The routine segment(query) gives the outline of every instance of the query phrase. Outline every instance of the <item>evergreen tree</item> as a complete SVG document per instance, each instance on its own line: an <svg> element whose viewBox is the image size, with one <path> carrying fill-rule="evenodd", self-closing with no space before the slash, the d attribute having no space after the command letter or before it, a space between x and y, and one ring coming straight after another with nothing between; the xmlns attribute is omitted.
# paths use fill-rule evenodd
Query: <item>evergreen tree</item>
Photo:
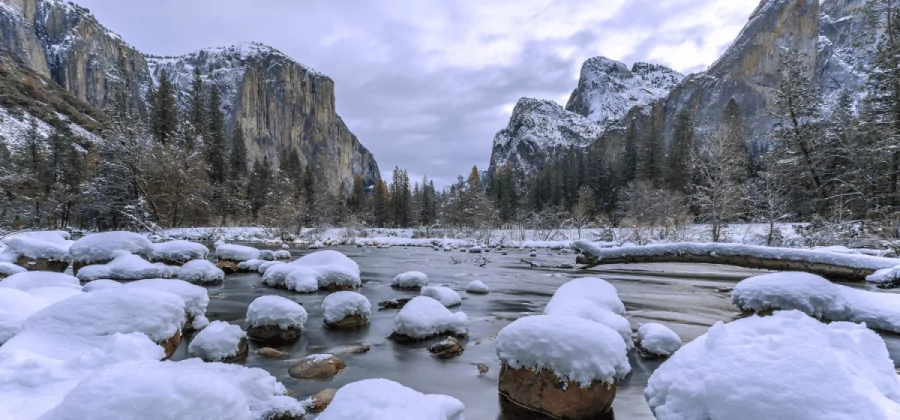
<svg viewBox="0 0 900 420"><path fill-rule="evenodd" d="M151 130L155 140L162 144L166 144L172 141L176 138L178 127L178 110L175 98L175 91L169 79L168 73L164 70L161 70L159 78L159 86L155 91L150 103L152 119Z"/></svg>
<svg viewBox="0 0 900 420"><path fill-rule="evenodd" d="M392 217L391 205L390 201L391 199L389 190L386 183L379 178L376 182L373 192L373 219L377 227L386 227L390 225Z"/></svg>
<svg viewBox="0 0 900 420"><path fill-rule="evenodd" d="M624 139L624 143L623 147L624 151L622 160L623 166L622 172L624 176L623 184L632 181L637 177L638 157L638 138L636 124L634 120L631 120Z"/></svg>
<svg viewBox="0 0 900 420"><path fill-rule="evenodd" d="M748 135L747 129L740 114L740 110L738 104L732 96L727 104L723 112L723 123L725 128L727 137L734 143L734 151L739 165L746 167L746 174L740 178L742 182L750 176L751 168L748 153L747 139Z"/></svg>
<svg viewBox="0 0 900 420"><path fill-rule="evenodd" d="M209 96L209 100L207 110L207 125L204 148L206 160L209 167L209 176L210 180L213 184L220 185L224 182L229 172L226 159L226 147L224 127L224 118L222 113L219 95L217 89L212 89Z"/></svg>
<svg viewBox="0 0 900 420"><path fill-rule="evenodd" d="M205 110L203 84L199 67L195 66L193 72L193 76L191 84L191 89L189 95L189 101L188 118L191 125L192 136L189 136L190 141L185 145L189 150L193 149L197 138L203 137L206 126L205 121Z"/></svg>
<svg viewBox="0 0 900 420"><path fill-rule="evenodd" d="M898 176L900 176L900 150L896 146L900 140L900 4L892 0L871 0L868 5L873 19L871 27L873 33L880 33L871 72L868 77L867 96L867 106L869 125L869 135L880 139L876 146L888 157L879 165L875 167L883 176L879 183L885 194L889 196L885 203L894 206L900 205L900 197L898 197Z"/></svg>
<svg viewBox="0 0 900 420"><path fill-rule="evenodd" d="M669 176L668 176L670 188L684 194L689 194L691 189L692 173L692 168L691 157L694 146L693 130L693 117L689 107L684 107L677 115L674 130L673 142L669 160Z"/></svg>
<svg viewBox="0 0 900 420"><path fill-rule="evenodd" d="M231 171L230 176L232 180L238 180L247 175L247 154L248 154L242 127L239 121L236 121L233 133L229 167Z"/></svg>
<svg viewBox="0 0 900 420"><path fill-rule="evenodd" d="M262 161L255 159L249 178L247 194L252 216L255 220L259 217L261 209L267 205L273 181L273 175L271 165L265 156Z"/></svg>
<svg viewBox="0 0 900 420"><path fill-rule="evenodd" d="M361 175L357 174L354 177L351 193L348 199L348 208L351 213L357 214L361 212L365 209L365 204L366 198L364 181Z"/></svg>

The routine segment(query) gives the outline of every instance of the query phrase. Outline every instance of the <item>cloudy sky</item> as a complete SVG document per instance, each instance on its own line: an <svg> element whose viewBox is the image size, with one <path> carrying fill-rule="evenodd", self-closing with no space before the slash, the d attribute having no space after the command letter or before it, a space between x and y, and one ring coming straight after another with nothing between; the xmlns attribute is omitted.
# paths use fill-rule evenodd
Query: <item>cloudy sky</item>
<svg viewBox="0 0 900 420"><path fill-rule="evenodd" d="M274 46L291 57L335 79L338 112L363 143L373 152L385 176L395 165L408 169L412 178L425 173L443 187L475 165L486 170L494 134L506 126L513 105L522 95L553 100L564 104L576 84L580 65L587 58L600 55L631 64L637 60L664 64L684 73L705 70L734 39L759 0L291 0L74 0L92 11L102 23L144 52L163 55L178 55L209 46L219 46L254 40Z"/></svg>

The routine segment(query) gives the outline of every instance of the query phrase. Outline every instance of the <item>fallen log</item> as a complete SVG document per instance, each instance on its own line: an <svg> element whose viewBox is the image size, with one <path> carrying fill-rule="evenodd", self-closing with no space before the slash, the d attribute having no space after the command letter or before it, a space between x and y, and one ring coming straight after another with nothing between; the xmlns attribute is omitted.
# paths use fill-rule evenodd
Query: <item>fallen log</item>
<svg viewBox="0 0 900 420"><path fill-rule="evenodd" d="M852 282L863 282L867 276L880 269L900 266L900 259L851 254L844 254L827 251L783 248L736 244L710 243L682 243L610 248L601 248L589 242L583 241L575 241L572 246L583 253L576 258L577 264L583 264L582 270L606 264L655 263L689 263L720 264L777 271L800 271L819 275L833 281Z"/></svg>

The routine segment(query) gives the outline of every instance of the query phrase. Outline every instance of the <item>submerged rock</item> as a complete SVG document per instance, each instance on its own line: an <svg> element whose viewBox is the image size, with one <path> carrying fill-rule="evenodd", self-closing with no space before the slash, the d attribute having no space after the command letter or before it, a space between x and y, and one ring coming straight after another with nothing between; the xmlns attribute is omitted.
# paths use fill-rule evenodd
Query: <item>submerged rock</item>
<svg viewBox="0 0 900 420"><path fill-rule="evenodd" d="M311 397L311 403L310 410L315 412L319 412L324 411L333 399L338 389L332 388L327 388L315 394Z"/></svg>
<svg viewBox="0 0 900 420"><path fill-rule="evenodd" d="M269 347L264 347L256 350L256 355L263 357L270 358L276 358L284 355L284 353L276 349Z"/></svg>
<svg viewBox="0 0 900 420"><path fill-rule="evenodd" d="M398 298L390 300L379 302L378 305L380 310L391 309L401 309L413 298Z"/></svg>
<svg viewBox="0 0 900 420"><path fill-rule="evenodd" d="M283 329L276 325L263 325L259 326L251 326L247 328L247 336L252 340L267 344L276 346L289 344L297 341L301 337L302 328L294 327Z"/></svg>
<svg viewBox="0 0 900 420"><path fill-rule="evenodd" d="M335 376L347 367L346 363L340 359L330 354L315 354L306 357L297 364L290 367L289 372L290 376L300 379L327 379Z"/></svg>
<svg viewBox="0 0 900 420"><path fill-rule="evenodd" d="M449 358L457 356L463 353L464 349L461 345L458 340L452 337L447 338L429 347L429 352L440 358Z"/></svg>
<svg viewBox="0 0 900 420"><path fill-rule="evenodd" d="M368 352L371 350L371 346L366 344L363 344L355 346L350 346L338 348L335 352L337 354L363 354Z"/></svg>
<svg viewBox="0 0 900 420"><path fill-rule="evenodd" d="M487 364L483 363L478 363L477 366L478 371L480 375L483 375L489 372L489 367Z"/></svg>

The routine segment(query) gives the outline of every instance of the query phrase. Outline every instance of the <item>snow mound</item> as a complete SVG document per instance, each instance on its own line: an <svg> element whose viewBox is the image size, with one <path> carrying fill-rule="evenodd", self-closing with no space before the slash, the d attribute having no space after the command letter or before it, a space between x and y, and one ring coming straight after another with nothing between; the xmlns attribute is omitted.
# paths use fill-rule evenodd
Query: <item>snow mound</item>
<svg viewBox="0 0 900 420"><path fill-rule="evenodd" d="M261 264L266 263L266 261L258 259L250 259L252 260L243 261L238 264L238 270L248 272L253 271L257 271Z"/></svg>
<svg viewBox="0 0 900 420"><path fill-rule="evenodd" d="M109 279L126 281L155 278L172 278L177 276L180 267L166 265L161 263L151 263L139 256L122 250L113 252L114 258L106 264L98 264L85 266L78 270L77 277L82 281L86 282L99 279Z"/></svg>
<svg viewBox="0 0 900 420"><path fill-rule="evenodd" d="M290 263L291 265L308 267L316 272L316 276L320 289L324 289L332 287L345 288L353 288L361 286L361 280L360 276L361 272L357 263L342 253L334 250L323 250L306 255Z"/></svg>
<svg viewBox="0 0 900 420"><path fill-rule="evenodd" d="M465 420L465 407L460 401L446 395L434 394L426 395L393 381L385 379L367 379L348 384L340 388L335 395L333 400L318 418L318 420L342 420L355 419L378 420Z"/></svg>
<svg viewBox="0 0 900 420"><path fill-rule="evenodd" d="M322 306L324 310L324 318L326 323L335 323L342 320L349 315L358 315L367 318L371 315L371 304L367 298L361 294L350 291L340 291L331 294L324 299Z"/></svg>
<svg viewBox="0 0 900 420"><path fill-rule="evenodd" d="M6 262L0 262L0 276L9 276L27 271L24 267L18 266L18 265Z"/></svg>
<svg viewBox="0 0 900 420"><path fill-rule="evenodd" d="M844 318L839 315L847 311L842 289L833 283L819 276L801 272L780 272L748 278L738 283L732 293L732 304L745 311L750 309L756 313L774 310L798 310L816 318Z"/></svg>
<svg viewBox="0 0 900 420"><path fill-rule="evenodd" d="M614 286L604 280L597 278L587 277L572 280L561 286L554 294L546 306L543 313L547 315L570 317L574 317L599 323L613 329L621 336L624 341L626 348L630 350L633 346L630 323L624 316L625 310Z"/></svg>
<svg viewBox="0 0 900 420"><path fill-rule="evenodd" d="M283 249L282 250L278 250L274 252L274 257L277 259L289 259L291 258L291 254L289 250Z"/></svg>
<svg viewBox="0 0 900 420"><path fill-rule="evenodd" d="M242 339L245 339L246 335L244 331L238 326L221 321L213 321L196 335L189 344L188 351L191 356L199 357L204 360L209 361L221 361L234 356Z"/></svg>
<svg viewBox="0 0 900 420"><path fill-rule="evenodd" d="M878 270L866 277L866 281L868 282L886 285L894 285L900 282L900 266L890 268L886 268Z"/></svg>
<svg viewBox="0 0 900 420"><path fill-rule="evenodd" d="M179 271L178 278L193 283L199 283L203 284L214 283L218 283L223 281L225 276L224 272L206 259L197 259L188 262L183 265Z"/></svg>
<svg viewBox="0 0 900 420"><path fill-rule="evenodd" d="M55 287L68 288L78 290L82 289L79 280L75 277L62 273L38 271L25 271L5 278L0 281L0 288L10 288L24 291L28 291L36 288Z"/></svg>
<svg viewBox="0 0 900 420"><path fill-rule="evenodd" d="M231 244L221 244L216 247L216 255L220 260L224 260L240 262L250 260L259 259L260 251L256 248L241 245Z"/></svg>
<svg viewBox="0 0 900 420"><path fill-rule="evenodd" d="M167 242L153 244L153 261L161 261L178 264L182 264L191 260L206 259L210 250L203 244L182 240L175 240Z"/></svg>
<svg viewBox="0 0 900 420"><path fill-rule="evenodd" d="M195 317L205 316L209 300L208 292L206 288L192 284L182 280L170 279L147 279L127 283L123 285L123 289L137 289L161 291L177 295L183 300L185 314Z"/></svg>
<svg viewBox="0 0 900 420"><path fill-rule="evenodd" d="M428 276L424 273L417 271L409 271L400 274L394 277L391 286L394 287L404 289L418 289L427 285L428 281Z"/></svg>
<svg viewBox="0 0 900 420"><path fill-rule="evenodd" d="M246 316L246 320L251 327L262 326L277 326L282 329L297 328L303 328L308 316L306 311L300 304L280 296L269 295L258 297L249 305Z"/></svg>
<svg viewBox="0 0 900 420"><path fill-rule="evenodd" d="M319 290L318 273L313 269L305 267L295 267L284 277L284 287L288 290L295 291L301 293L312 293Z"/></svg>
<svg viewBox="0 0 900 420"><path fill-rule="evenodd" d="M276 265L285 264L284 262L280 261L268 261L262 260L263 262L259 264L256 270L258 272L263 275L268 269L269 268Z"/></svg>
<svg viewBox="0 0 900 420"><path fill-rule="evenodd" d="M645 397L658 420L765 419L816 420L825 419L860 419L883 420L900 418L900 382L883 340L875 333L860 325L842 322L824 324L798 311L782 311L766 317L753 316L726 324L719 322L707 332L679 350L653 373L645 390Z"/></svg>
<svg viewBox="0 0 900 420"><path fill-rule="evenodd" d="M285 287L285 282L288 275L295 270L301 269L295 265L291 264L278 263L272 262L273 264L271 265L263 271L262 283L268 286L275 287ZM261 264L260 269L263 268Z"/></svg>
<svg viewBox="0 0 900 420"><path fill-rule="evenodd" d="M486 294L490 291L489 287L479 280L475 280L471 282L466 286L466 291L470 293Z"/></svg>
<svg viewBox="0 0 900 420"><path fill-rule="evenodd" d="M96 280L89 282L82 287L85 292L89 292L111 288L121 286L122 283L112 280L100 279L102 280Z"/></svg>
<svg viewBox="0 0 900 420"><path fill-rule="evenodd" d="M637 336L637 342L639 347L643 350L657 356L670 356L680 349L682 344L680 337L673 331L664 325L657 323L648 323L643 325L638 329Z"/></svg>
<svg viewBox="0 0 900 420"><path fill-rule="evenodd" d="M618 379L624 378L630 371L626 348L619 334L605 325L579 318L548 315L536 315L520 318L502 329L497 338L497 354L501 361L513 369L551 370L560 378L579 383L581 387L589 387L595 380L611 384Z"/></svg>
<svg viewBox="0 0 900 420"><path fill-rule="evenodd" d="M446 307L450 307L460 305L462 302L460 295L455 291L447 287L439 286L426 286L421 289L420 295L427 296L436 300Z"/></svg>
<svg viewBox="0 0 900 420"><path fill-rule="evenodd" d="M117 251L123 251L140 256L146 259L152 258L154 251L153 244L145 237L136 233L120 231L113 231L90 234L83 237L72 243L69 249L73 262L84 264L88 264L112 260L118 255Z"/></svg>
<svg viewBox="0 0 900 420"><path fill-rule="evenodd" d="M289 413L297 418L306 412L299 401L285 395L288 390L265 370L222 363L204 363L197 358L178 362L163 362L145 361L120 363L101 369L83 381L65 396L61 403L43 416L40 420L72 420L95 419L137 420L148 419L148 412L155 419L199 419L250 420L273 418Z"/></svg>
<svg viewBox="0 0 900 420"><path fill-rule="evenodd" d="M441 334L448 333L459 335L466 335L468 331L468 316L462 312L451 313L444 305L432 298L425 296L418 296L409 301L399 312L394 321L394 333L399 334L415 339L422 339Z"/></svg>
<svg viewBox="0 0 900 420"><path fill-rule="evenodd" d="M181 328L185 321L184 301L179 297L170 293L152 290L135 289L127 290L124 286L75 295L46 307L28 318L22 326L22 331L4 344L3 351L22 350L48 357L65 360L102 347L109 337L115 333L126 334L137 332L142 333L155 342L161 342L174 336Z"/></svg>
<svg viewBox="0 0 900 420"><path fill-rule="evenodd" d="M269 261L273 261L276 259L274 251L270 250L260 250L257 258L262 260Z"/></svg>
<svg viewBox="0 0 900 420"><path fill-rule="evenodd" d="M28 317L35 313L52 304L76 295L81 294L80 290L74 288L50 287L33 288L26 291L13 288L0 288L0 346L20 331L23 324Z"/></svg>
<svg viewBox="0 0 900 420"><path fill-rule="evenodd" d="M43 258L55 261L71 261L69 250L74 241L69 240L70 236L69 232L59 231L43 231L41 232L30 232L15 235L5 241L8 245L9 251L33 259Z"/></svg>

